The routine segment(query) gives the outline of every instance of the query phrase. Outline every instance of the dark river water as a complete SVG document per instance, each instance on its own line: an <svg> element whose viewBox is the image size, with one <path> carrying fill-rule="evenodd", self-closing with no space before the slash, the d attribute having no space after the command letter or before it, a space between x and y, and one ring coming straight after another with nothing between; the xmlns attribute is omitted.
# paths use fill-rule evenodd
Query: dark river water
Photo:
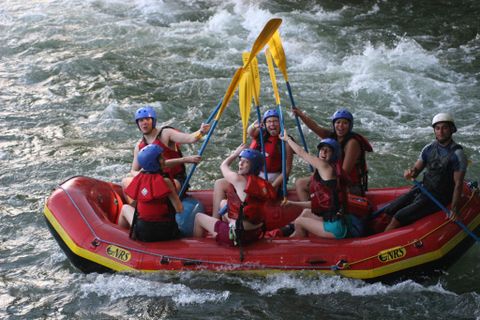
<svg viewBox="0 0 480 320"><path fill-rule="evenodd" d="M1 0L0 9L0 319L280 319L480 319L480 248L476 244L451 268L439 277L421 282L406 281L396 284L368 283L331 276L279 273L264 277L204 272L136 275L122 274L83 274L72 266L48 231L42 214L45 200L58 183L73 175L85 175L119 183L129 170L134 146L140 136L132 115L139 106L150 104L156 108L161 123L173 125L185 131L195 131L208 116L223 95L236 68L242 64L241 52L249 49L266 21L275 16L284 19L280 29L287 58L289 78L297 104L321 124L329 125L328 117L339 107L348 107L355 116L355 129L369 138L376 151L368 156L371 187L399 186L406 184L402 177L403 170L415 161L422 147L434 138L430 123L434 114L447 110L455 116L458 131L453 138L463 145L470 161L466 179L480 179L480 2L474 0L456 1L279 1L205 0L201 1L107 0ZM238 102L235 97L224 113L191 182L193 188L211 188L222 159L242 141ZM263 53L259 57L262 82L262 110L275 104ZM307 173L307 166L295 159L291 182ZM287 113L285 126L296 135L292 115ZM289 107L282 79L278 73L282 101ZM316 145L317 139L305 129L310 149ZM185 146L185 154L196 154L200 145Z"/></svg>

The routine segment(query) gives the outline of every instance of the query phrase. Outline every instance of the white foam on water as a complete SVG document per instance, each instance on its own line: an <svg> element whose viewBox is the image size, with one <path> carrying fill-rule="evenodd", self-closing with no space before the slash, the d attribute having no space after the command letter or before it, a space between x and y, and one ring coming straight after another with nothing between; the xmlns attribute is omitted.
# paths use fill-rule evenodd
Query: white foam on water
<svg viewBox="0 0 480 320"><path fill-rule="evenodd" d="M97 274L93 274L86 277L87 282L80 285L80 290L83 297L92 294L104 297L109 297L111 301L129 297L136 297L140 296L153 297L169 297L178 305L213 303L225 301L230 295L230 291L217 291L197 289L192 289L182 284L164 283L153 280L142 279L120 274L109 275Z"/></svg>
<svg viewBox="0 0 480 320"><path fill-rule="evenodd" d="M276 274L262 279L244 280L244 285L256 291L260 294L269 296L277 294L282 290L288 289L293 290L300 295L322 295L336 293L347 293L353 296L374 296L399 292L432 292L456 296L456 294L445 289L440 283L430 286L424 286L413 281L409 280L393 285L389 285L378 282L370 284L360 280L344 278L339 276L333 276L321 275L318 277L313 277L307 276L303 277L290 274Z"/></svg>

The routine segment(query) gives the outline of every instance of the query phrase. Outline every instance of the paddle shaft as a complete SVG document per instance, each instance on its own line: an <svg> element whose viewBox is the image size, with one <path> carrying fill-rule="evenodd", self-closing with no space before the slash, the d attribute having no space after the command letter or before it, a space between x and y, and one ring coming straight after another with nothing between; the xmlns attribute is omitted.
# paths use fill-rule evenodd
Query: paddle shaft
<svg viewBox="0 0 480 320"><path fill-rule="evenodd" d="M302 128L301 127L300 121L297 115L295 115L295 120L298 131L303 145L305 151L308 153L308 146L305 139ZM288 93L291 103L292 109L296 109L296 105L294 100L293 95L289 81L286 81L286 85ZM313 172L313 167L309 164L310 172Z"/></svg>
<svg viewBox="0 0 480 320"><path fill-rule="evenodd" d="M441 209L449 218L452 216L452 212L437 200L421 183L415 180L413 180L415 186L419 188L421 192L425 195ZM461 222L456 220L452 220L477 242L480 242L480 238L476 235L466 226Z"/></svg>
<svg viewBox="0 0 480 320"><path fill-rule="evenodd" d="M206 122L208 124L212 121L215 116L220 108L222 104L223 99L221 99L219 103L218 103L216 107L212 112Z"/></svg>
<svg viewBox="0 0 480 320"><path fill-rule="evenodd" d="M281 143L282 164L282 173L283 179L282 184L282 188L284 199L286 199L287 195L287 186L286 165L286 149L285 142L282 138ZM280 104L277 106L279 113L280 119L280 130L283 136L285 134L284 127L284 122L282 108Z"/></svg>
<svg viewBox="0 0 480 320"><path fill-rule="evenodd" d="M210 138L214 131L219 121L215 120L214 120L206 137L198 153L199 156L202 156L205 149L209 142ZM196 169L197 165L198 164L194 163L190 170L189 174L188 174L184 183L179 193L179 198L183 197L189 182L192 176Z"/></svg>
<svg viewBox="0 0 480 320"><path fill-rule="evenodd" d="M261 148L262 153L264 157L264 166L263 164L264 170L264 176L266 181L268 181L268 175L266 161L266 156L264 143L263 136L263 130L261 124L261 117L260 108L257 104L256 109L259 127L259 137Z"/></svg>

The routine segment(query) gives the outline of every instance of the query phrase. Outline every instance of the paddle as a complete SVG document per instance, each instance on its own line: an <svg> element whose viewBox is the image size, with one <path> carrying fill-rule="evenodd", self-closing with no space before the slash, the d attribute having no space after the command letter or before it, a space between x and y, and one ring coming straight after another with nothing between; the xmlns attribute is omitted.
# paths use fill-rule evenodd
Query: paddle
<svg viewBox="0 0 480 320"><path fill-rule="evenodd" d="M271 54L269 50L266 50L265 53L271 81L277 106L280 119L279 118L280 126L280 131L283 136L285 133L284 126L284 122L282 108L280 102L280 98L278 90L273 62ZM287 180L286 173L286 150L285 141L281 140L282 165L282 170L283 180L282 185L283 189L284 203L287 199L287 191L286 184Z"/></svg>
<svg viewBox="0 0 480 320"><path fill-rule="evenodd" d="M202 156L205 149L211 136L214 131L220 117L233 95L243 74L244 69L241 66L235 73L221 103L221 104L217 112L213 123L211 126L207 136L202 145L198 153L199 156ZM270 19L264 27L254 43L249 57L244 66L246 68L257 54L259 53L268 42L283 21L280 19ZM193 164L191 169L179 193L179 197L183 197L189 182L198 164Z"/></svg>
<svg viewBox="0 0 480 320"><path fill-rule="evenodd" d="M248 61L244 64L244 68L246 68L257 54L261 51L271 38L278 29L282 22L283 19L275 18L268 21L264 27L262 31L255 41L250 52L250 57L246 60Z"/></svg>
<svg viewBox="0 0 480 320"><path fill-rule="evenodd" d="M223 111L233 96L235 92L239 82L244 73L243 73L243 67L239 67L233 77L222 101L220 108L217 113L206 137L198 153L199 156L202 156L205 149L218 123L218 121ZM196 169L197 165L195 162L192 166L190 171L179 193L179 197L182 198L186 190L188 184L193 174Z"/></svg>
<svg viewBox="0 0 480 320"><path fill-rule="evenodd" d="M243 132L242 136L244 145L247 143L247 131L250 114L251 105L252 101L253 90L252 85L253 87L253 81L250 70L251 70L250 65L246 70L244 76L240 78L239 87L239 106L242 123Z"/></svg>
<svg viewBox="0 0 480 320"><path fill-rule="evenodd" d="M261 125L262 119L261 121L260 106L259 98L260 90L260 79L258 67L258 61L256 57L254 57L251 62L249 66L251 82L253 87L253 96L255 104L257 116L259 127L259 134L261 150L265 159L266 157L263 138L263 129ZM244 63L247 63L250 53L248 52L244 52L242 56ZM266 161L264 161L264 177L268 182L268 174L266 165Z"/></svg>
<svg viewBox="0 0 480 320"><path fill-rule="evenodd" d="M296 107L288 77L286 62L286 58L279 32L278 29L274 34L270 40L268 44L268 48L276 65L282 73L286 84L289 97L292 105L292 109L296 109ZM305 139L298 116L295 114L295 120L302 143L305 151L308 153L308 146ZM310 171L313 172L313 168L310 164Z"/></svg>
<svg viewBox="0 0 480 320"><path fill-rule="evenodd" d="M446 214L449 219L453 216L452 212L438 201L422 184L414 179L412 180L416 187L418 187L422 193L428 197L433 202ZM476 235L466 226L461 222L456 220L452 220L477 242L480 242L480 238Z"/></svg>

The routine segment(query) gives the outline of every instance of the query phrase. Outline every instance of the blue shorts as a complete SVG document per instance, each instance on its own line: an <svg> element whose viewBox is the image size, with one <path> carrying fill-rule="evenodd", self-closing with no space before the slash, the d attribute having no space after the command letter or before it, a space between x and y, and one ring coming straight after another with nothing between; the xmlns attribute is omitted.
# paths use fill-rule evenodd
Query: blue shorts
<svg viewBox="0 0 480 320"><path fill-rule="evenodd" d="M347 233L347 228L345 224L343 223L342 219L339 219L335 221L324 221L324 231L332 233L335 237L337 239L341 239L346 237Z"/></svg>

